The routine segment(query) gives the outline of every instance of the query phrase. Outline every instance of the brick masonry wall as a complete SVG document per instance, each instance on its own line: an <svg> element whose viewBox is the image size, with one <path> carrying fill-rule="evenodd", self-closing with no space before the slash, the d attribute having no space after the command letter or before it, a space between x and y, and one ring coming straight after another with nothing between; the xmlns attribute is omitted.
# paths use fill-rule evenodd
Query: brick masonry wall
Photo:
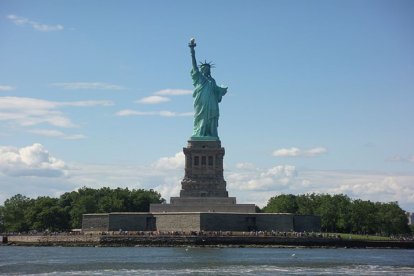
<svg viewBox="0 0 414 276"><path fill-rule="evenodd" d="M120 230L127 231L182 231L186 232L191 231L250 231L254 230L261 231L276 231L287 232L291 231L302 232L316 232L320 231L320 217L308 215L252 213L217 213L213 212L199 213L170 213L121 213L99 214L88 214L83 216L83 224L82 229L86 232L92 231L96 232L101 231L116 231Z"/></svg>
<svg viewBox="0 0 414 276"><path fill-rule="evenodd" d="M106 214L85 214L83 215L82 224L82 230L85 231L108 231L109 225L109 216L106 212Z"/></svg>
<svg viewBox="0 0 414 276"><path fill-rule="evenodd" d="M256 220L257 230L262 231L280 231L285 232L294 230L293 218L293 214L270 214L265 213L261 214L257 214L256 216Z"/></svg>
<svg viewBox="0 0 414 276"><path fill-rule="evenodd" d="M294 230L297 232L305 232L303 231L310 232L319 232L321 228L321 221L319 216L307 215L295 215L294 218Z"/></svg>
<svg viewBox="0 0 414 276"><path fill-rule="evenodd" d="M148 213L109 213L109 224L108 231L116 231L120 230L127 231L150 231L156 229L151 229L151 227L147 227L147 219L151 219L153 216Z"/></svg>
<svg viewBox="0 0 414 276"><path fill-rule="evenodd" d="M200 231L200 214L198 213L176 214L172 213L173 214L166 213L162 214L153 214L156 219L157 230L162 231L182 231L186 232L191 231Z"/></svg>
<svg viewBox="0 0 414 276"><path fill-rule="evenodd" d="M254 220L255 214L247 215L249 214L215 213L201 213L201 229L207 231L249 231L254 230L255 225Z"/></svg>

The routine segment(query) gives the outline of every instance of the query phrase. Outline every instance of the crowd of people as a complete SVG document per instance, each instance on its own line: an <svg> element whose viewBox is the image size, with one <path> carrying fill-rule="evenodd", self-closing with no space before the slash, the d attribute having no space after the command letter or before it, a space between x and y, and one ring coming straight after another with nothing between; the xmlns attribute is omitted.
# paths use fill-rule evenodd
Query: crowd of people
<svg viewBox="0 0 414 276"><path fill-rule="evenodd" d="M48 231L40 232L36 231L22 232L12 232L0 234L3 236L57 236L80 235L98 235L121 236L195 236L218 237L264 237L299 238L316 238L339 239L352 239L353 235L344 233L331 233L315 232L273 231L275 230L267 231L128 231L120 229L117 231L108 231L88 232L84 233L81 229L73 229L72 231L64 232L52 232ZM394 235L387 238L392 240L413 241L414 237L405 235ZM366 235L367 239L370 236Z"/></svg>

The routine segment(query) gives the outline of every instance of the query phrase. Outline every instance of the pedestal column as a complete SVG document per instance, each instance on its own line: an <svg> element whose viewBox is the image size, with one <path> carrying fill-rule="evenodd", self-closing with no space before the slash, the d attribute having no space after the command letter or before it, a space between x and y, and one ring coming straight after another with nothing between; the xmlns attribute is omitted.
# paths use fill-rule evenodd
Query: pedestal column
<svg viewBox="0 0 414 276"><path fill-rule="evenodd" d="M223 159L225 152L224 148L221 147L221 141L197 141L189 140L186 148L183 148L185 156L185 175L181 183L182 187L180 194L180 198L187 197L228 197L228 193L226 189L226 182L223 175Z"/></svg>

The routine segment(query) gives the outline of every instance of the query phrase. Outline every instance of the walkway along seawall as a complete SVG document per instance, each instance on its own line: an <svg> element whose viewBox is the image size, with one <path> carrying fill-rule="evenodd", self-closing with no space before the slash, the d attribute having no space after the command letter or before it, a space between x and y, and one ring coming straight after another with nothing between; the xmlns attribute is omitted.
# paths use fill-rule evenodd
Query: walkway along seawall
<svg viewBox="0 0 414 276"><path fill-rule="evenodd" d="M15 236L7 236L3 241L3 245L20 245L43 246L106 246L110 247L149 246L160 247L181 246L224 246L251 246L264 247L268 246L281 247L324 247L357 248L391 248L414 249L414 241L397 241L399 240L383 241L354 240L338 238L310 237L291 237L269 236L243 236L221 235L57 235L31 236L17 235Z"/></svg>

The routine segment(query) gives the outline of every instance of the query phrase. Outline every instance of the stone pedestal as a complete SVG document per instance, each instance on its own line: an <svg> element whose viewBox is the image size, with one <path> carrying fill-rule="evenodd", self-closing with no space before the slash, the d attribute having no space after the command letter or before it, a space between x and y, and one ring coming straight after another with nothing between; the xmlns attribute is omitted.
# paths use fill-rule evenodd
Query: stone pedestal
<svg viewBox="0 0 414 276"><path fill-rule="evenodd" d="M181 183L182 187L180 194L180 198L191 197L228 197L228 193L226 189L226 182L223 176L223 159L225 152L224 148L221 147L221 141L194 141L190 140L187 147L183 149L185 156L185 176Z"/></svg>
<svg viewBox="0 0 414 276"><path fill-rule="evenodd" d="M255 213L255 204L236 204L236 197L228 197L228 193L226 189L226 182L223 175L223 159L225 151L221 144L220 140L189 140L186 148L182 148L185 155L185 174L181 183L182 187L180 193L180 197L172 197L169 204L150 204L150 212L219 212L242 213Z"/></svg>
<svg viewBox="0 0 414 276"><path fill-rule="evenodd" d="M168 212L166 213L175 212L211 212L234 213L254 213L256 212L254 204L236 204L236 197L187 197L183 198L179 197L171 197L170 204L150 204L150 212Z"/></svg>

